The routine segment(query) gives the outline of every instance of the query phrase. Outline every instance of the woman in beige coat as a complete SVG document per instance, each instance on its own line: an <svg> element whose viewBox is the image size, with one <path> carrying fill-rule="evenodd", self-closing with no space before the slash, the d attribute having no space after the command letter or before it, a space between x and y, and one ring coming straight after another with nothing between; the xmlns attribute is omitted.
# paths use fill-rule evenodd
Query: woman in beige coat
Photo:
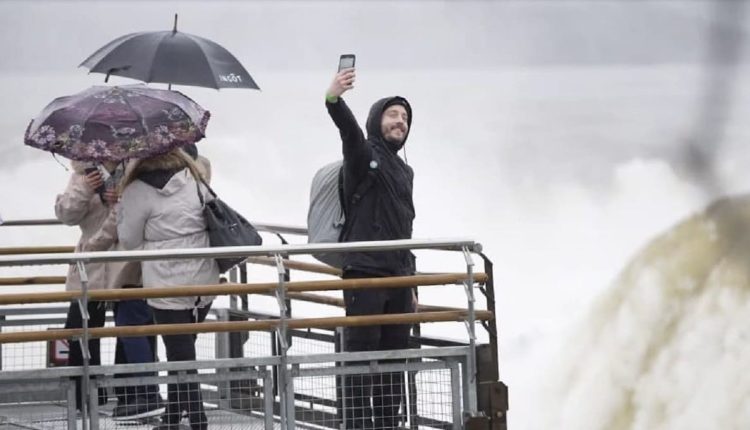
<svg viewBox="0 0 750 430"><path fill-rule="evenodd" d="M56 197L55 210L56 217L66 225L77 226L81 229L81 236L76 247L76 252L82 251L88 240L98 232L106 220L110 212L110 206L118 199L116 190L123 173L123 167L113 163L108 163L95 169L93 165L74 161L72 167L74 171L70 178L65 191ZM107 289L127 283L140 284L140 269L138 264L122 263L89 263L84 265L88 281L87 288L91 290ZM89 301L87 309L89 316L89 327L101 327L105 324L106 306L105 302ZM77 301L71 301L67 315L65 328L82 328L81 310ZM76 264L69 267L66 283L66 291L81 291L81 275ZM84 364L80 342L71 339L69 347L68 365L79 366ZM91 339L88 344L92 365L100 365L100 339ZM83 400L80 385L80 380L76 380L76 406L79 410ZM105 390L99 390L99 403L107 402ZM105 182L101 169L105 169L109 177ZM100 193L95 190L104 186L104 191Z"/></svg>
<svg viewBox="0 0 750 430"><path fill-rule="evenodd" d="M206 194L206 188L200 183L201 173L193 160L179 148L167 153L140 161L124 181L124 187L118 208L117 233L120 243L127 249L161 250L210 247L209 240L198 192ZM198 258L194 259L150 260L142 262L143 288L164 287L178 287L186 285L219 284L219 267L212 258ZM182 413L186 411L192 430L207 429L207 419L203 406L199 383L168 384L168 401L167 410L162 420L164 429L178 428ZM210 308L214 296L194 296L147 299L154 313L155 322L159 324L170 324L203 322ZM162 335L168 361L196 361L196 335Z"/></svg>

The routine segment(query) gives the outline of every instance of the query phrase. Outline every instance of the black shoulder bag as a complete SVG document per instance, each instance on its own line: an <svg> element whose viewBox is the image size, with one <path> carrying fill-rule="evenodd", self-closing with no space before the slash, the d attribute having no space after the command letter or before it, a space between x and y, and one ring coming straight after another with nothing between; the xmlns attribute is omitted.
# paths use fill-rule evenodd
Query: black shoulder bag
<svg viewBox="0 0 750 430"><path fill-rule="evenodd" d="M210 247L243 246L256 246L262 244L262 239L255 228L241 215L220 199L208 184L201 179L200 180L214 198L205 203L200 187L197 182L198 195L201 203L209 237ZM246 257L215 258L221 273L225 272L246 259Z"/></svg>

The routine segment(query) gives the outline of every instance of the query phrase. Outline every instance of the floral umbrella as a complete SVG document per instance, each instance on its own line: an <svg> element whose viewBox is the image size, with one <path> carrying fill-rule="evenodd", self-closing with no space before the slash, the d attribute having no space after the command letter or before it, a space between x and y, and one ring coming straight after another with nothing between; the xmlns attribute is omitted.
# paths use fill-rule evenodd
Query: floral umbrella
<svg viewBox="0 0 750 430"><path fill-rule="evenodd" d="M54 100L28 126L24 140L25 144L75 160L84 161L120 161L132 158L143 158L164 153L176 147L196 142L203 138L211 114L181 92L155 89L139 84L113 87L105 86L95 86L72 96L61 97Z"/></svg>

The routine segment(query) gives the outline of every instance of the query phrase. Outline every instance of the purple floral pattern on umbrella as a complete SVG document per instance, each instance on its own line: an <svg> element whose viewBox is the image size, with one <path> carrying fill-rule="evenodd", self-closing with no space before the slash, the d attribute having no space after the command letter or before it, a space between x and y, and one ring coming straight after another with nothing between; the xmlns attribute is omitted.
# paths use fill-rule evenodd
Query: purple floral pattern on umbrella
<svg viewBox="0 0 750 430"><path fill-rule="evenodd" d="M54 128L48 125L43 125L29 138L39 145L50 145L55 143L56 137Z"/></svg>
<svg viewBox="0 0 750 430"><path fill-rule="evenodd" d="M74 95L53 100L36 119L32 120L27 129L24 140L27 145L62 155L73 160L90 161L123 160L133 158L142 158L164 153L178 146L196 142L204 137L210 113L180 92L149 88L142 84L116 87L96 86Z"/></svg>

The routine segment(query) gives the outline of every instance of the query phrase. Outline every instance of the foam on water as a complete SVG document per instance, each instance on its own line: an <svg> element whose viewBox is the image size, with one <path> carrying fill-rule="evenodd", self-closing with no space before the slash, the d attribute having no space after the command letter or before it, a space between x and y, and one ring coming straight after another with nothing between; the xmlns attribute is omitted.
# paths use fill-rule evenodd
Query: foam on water
<svg viewBox="0 0 750 430"><path fill-rule="evenodd" d="M747 263L750 256L750 235L746 226L750 220L750 196L722 199L702 212L676 225L654 240L632 260L609 289L597 299L591 310L572 335L568 337L542 391L546 400L534 428L589 429L738 429L750 427L749 399L750 379L745 368L750 355L750 269Z"/></svg>

